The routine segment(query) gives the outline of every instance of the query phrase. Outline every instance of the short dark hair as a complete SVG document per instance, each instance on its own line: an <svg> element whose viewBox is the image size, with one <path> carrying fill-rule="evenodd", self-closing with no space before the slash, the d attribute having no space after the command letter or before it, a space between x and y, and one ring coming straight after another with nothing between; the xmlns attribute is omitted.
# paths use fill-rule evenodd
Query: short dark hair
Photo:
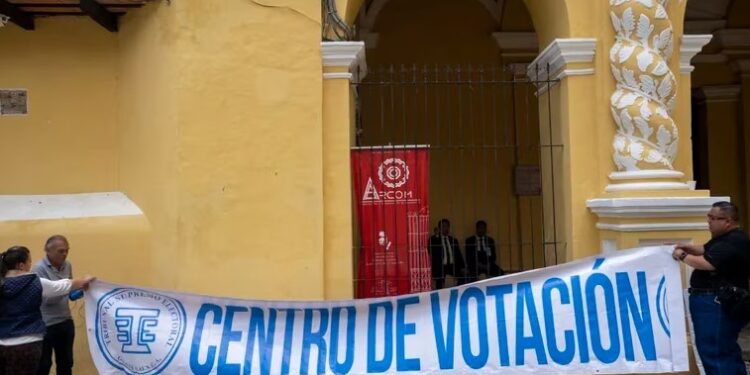
<svg viewBox="0 0 750 375"><path fill-rule="evenodd" d="M480 220L476 222L475 227L477 228L481 226L485 226L486 228L487 224L486 221L482 220Z"/></svg>
<svg viewBox="0 0 750 375"><path fill-rule="evenodd" d="M45 251L49 249L52 243L59 240L60 241L64 241L68 245L68 241L66 237L62 235L57 234L49 237L45 243Z"/></svg>
<svg viewBox="0 0 750 375"><path fill-rule="evenodd" d="M439 226L445 223L446 224L450 225L450 221L446 218L442 218L444 219L440 219L438 223Z"/></svg>
<svg viewBox="0 0 750 375"><path fill-rule="evenodd" d="M711 206L714 208L718 208L722 213L726 215L732 220L736 222L740 222L739 210L737 206L733 203L726 201L718 201Z"/></svg>

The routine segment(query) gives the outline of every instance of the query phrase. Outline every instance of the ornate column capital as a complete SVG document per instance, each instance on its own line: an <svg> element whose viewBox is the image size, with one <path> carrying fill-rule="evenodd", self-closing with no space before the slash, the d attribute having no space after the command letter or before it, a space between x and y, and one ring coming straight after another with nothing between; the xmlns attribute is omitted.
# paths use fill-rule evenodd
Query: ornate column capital
<svg viewBox="0 0 750 375"><path fill-rule="evenodd" d="M536 83L538 90L536 95L541 95L551 88L555 86L559 80L569 76L584 75L594 75L594 66L593 61L596 50L597 38L558 38L548 45L529 65L527 71L527 75L531 81Z"/></svg>
<svg viewBox="0 0 750 375"><path fill-rule="evenodd" d="M346 79L351 80L357 77L364 77L366 74L366 64L365 57L364 42L360 41L355 41L351 42L321 42L321 51L322 63L324 71L323 76L324 79ZM335 68L345 68L345 71L339 71L329 72L325 70L335 70Z"/></svg>
<svg viewBox="0 0 750 375"><path fill-rule="evenodd" d="M701 51L703 47L709 43L714 36L711 34L701 34L697 35L683 35L681 39L680 52L680 69L682 74L689 74L694 70L694 66L690 64L693 57Z"/></svg>

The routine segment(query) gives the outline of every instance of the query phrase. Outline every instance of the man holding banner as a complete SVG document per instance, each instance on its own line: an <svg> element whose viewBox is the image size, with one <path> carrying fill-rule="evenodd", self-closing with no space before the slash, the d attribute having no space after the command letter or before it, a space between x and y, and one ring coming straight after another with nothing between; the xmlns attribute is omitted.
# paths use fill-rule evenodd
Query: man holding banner
<svg viewBox="0 0 750 375"><path fill-rule="evenodd" d="M690 278L689 305L693 323L696 346L707 375L746 375L746 370L740 347L737 343L738 335L743 326L747 323L747 318L741 321L728 315L725 306L720 305L717 295L719 288L727 284L748 290L748 279L750 275L750 241L745 233L739 229L739 218L737 206L728 202L716 202L707 216L712 239L703 246L684 244L677 245L673 253L673 257L695 269Z"/></svg>

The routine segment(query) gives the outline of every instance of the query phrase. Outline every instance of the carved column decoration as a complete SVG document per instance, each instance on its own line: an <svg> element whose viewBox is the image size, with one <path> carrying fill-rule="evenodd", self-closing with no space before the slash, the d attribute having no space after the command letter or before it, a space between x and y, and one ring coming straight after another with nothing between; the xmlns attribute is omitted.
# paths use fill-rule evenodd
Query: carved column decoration
<svg viewBox="0 0 750 375"><path fill-rule="evenodd" d="M613 158L618 170L609 176L615 182L626 180L645 180L650 182L613 183L607 187L607 191L669 189L687 189L689 185L675 181L683 177L683 173L676 171L673 164L678 150L678 128L671 116L676 101L677 83L674 72L670 70L668 63L673 54L674 42L672 24L665 6L666 0L610 0L611 21L616 32L616 41L610 51L611 70L616 82L616 89L611 98L611 112L617 127L613 145ZM664 183L664 179L673 181Z"/></svg>

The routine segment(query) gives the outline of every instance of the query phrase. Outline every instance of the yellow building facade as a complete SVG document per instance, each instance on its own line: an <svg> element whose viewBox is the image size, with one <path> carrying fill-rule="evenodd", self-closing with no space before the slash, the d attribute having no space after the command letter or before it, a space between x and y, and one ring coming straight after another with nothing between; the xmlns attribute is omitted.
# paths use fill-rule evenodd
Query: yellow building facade
<svg viewBox="0 0 750 375"><path fill-rule="evenodd" d="M352 198L350 152L353 146L386 144L390 139L367 133L368 108L377 108L379 99L366 99L361 88L376 78L376 67L391 64L470 64L511 67L497 74L506 82L523 75L526 84L508 88L516 102L500 92L492 105L516 111L514 133L534 150L481 168L503 172L490 192L463 192L475 212L467 214L440 201L455 193L441 188L452 175L433 171L433 215L467 219L453 225L460 236L470 236L475 215L490 219L509 243L518 243L521 256L499 259L505 269L520 270L542 267L551 251L559 263L604 252L656 243L707 240L705 213L714 201L729 198L748 208L747 176L750 154L745 148L750 120L750 69L745 26L750 10L744 2L684 0L472 0L406 1L394 0L347 0L327 1L295 0L149 1L139 7L111 8L117 32L102 27L102 20L76 13L63 15L14 0L18 11L33 17L33 31L18 17L0 29L0 89L7 93L0 107L0 247L23 244L32 248L35 261L42 257L44 239L58 232L70 238L70 258L78 275L89 273L109 281L186 292L255 299L313 300L353 298L357 242ZM512 168L520 164L539 166L542 193L531 197L514 196ZM77 321L76 374L96 373L88 355L81 301L74 307ZM431 137L412 138L391 137L400 143L437 142ZM20 106L6 96L19 91L26 94ZM449 153L435 158L463 168ZM492 211L495 206L513 210L508 216ZM481 133L493 125L466 128ZM466 165L484 165L467 156ZM385 131L398 133L390 122ZM382 123L376 112L369 119Z"/></svg>

